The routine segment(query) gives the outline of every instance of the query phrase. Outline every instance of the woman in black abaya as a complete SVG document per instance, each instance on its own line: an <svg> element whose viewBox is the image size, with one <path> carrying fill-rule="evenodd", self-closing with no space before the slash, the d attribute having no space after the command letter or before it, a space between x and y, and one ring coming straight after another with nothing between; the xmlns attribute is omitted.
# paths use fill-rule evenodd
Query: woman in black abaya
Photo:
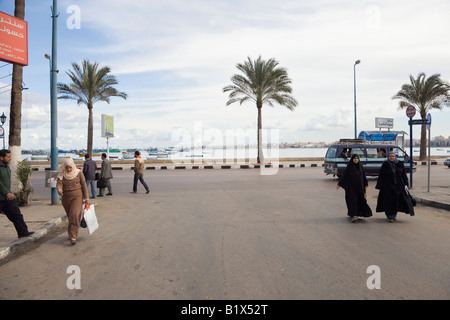
<svg viewBox="0 0 450 320"><path fill-rule="evenodd" d="M395 221L398 212L403 212L414 216L414 208L407 193L408 187L408 180L403 162L398 160L395 153L391 152L388 157L388 159L383 163L379 173L377 183L375 188L379 190L379 193L377 201L376 212L385 212L388 221L391 222Z"/></svg>
<svg viewBox="0 0 450 320"><path fill-rule="evenodd" d="M356 221L358 216L363 217L368 217L372 216L372 211L366 201L365 194L368 183L364 169L359 160L359 155L353 154L342 176L341 176L337 185L337 190L341 186L345 191L345 199L348 211L348 215L351 219L352 223Z"/></svg>

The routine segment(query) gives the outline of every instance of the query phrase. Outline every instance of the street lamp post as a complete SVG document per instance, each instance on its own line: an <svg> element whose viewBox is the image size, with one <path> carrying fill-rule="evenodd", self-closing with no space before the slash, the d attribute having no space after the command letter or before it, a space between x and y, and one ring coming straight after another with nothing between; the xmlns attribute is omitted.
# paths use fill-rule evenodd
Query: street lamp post
<svg viewBox="0 0 450 320"><path fill-rule="evenodd" d="M5 149L5 132L3 126L6 121L6 115L4 115L4 111L0 117L1 123L2 134L3 138L3 149Z"/></svg>
<svg viewBox="0 0 450 320"><path fill-rule="evenodd" d="M355 140L357 137L357 123L356 106L356 65L360 63L361 62L360 60L356 60L354 64L354 132L355 130L354 134Z"/></svg>
<svg viewBox="0 0 450 320"><path fill-rule="evenodd" d="M57 136L57 72L58 74L57 65L57 20L58 16L57 9L57 0L53 0L52 13L52 52L51 56L45 53L45 58L49 60L50 66L50 84L51 106L51 156L50 154L51 162L51 172L54 174L58 172L58 159ZM51 187L51 204L59 204L60 200L56 187Z"/></svg>

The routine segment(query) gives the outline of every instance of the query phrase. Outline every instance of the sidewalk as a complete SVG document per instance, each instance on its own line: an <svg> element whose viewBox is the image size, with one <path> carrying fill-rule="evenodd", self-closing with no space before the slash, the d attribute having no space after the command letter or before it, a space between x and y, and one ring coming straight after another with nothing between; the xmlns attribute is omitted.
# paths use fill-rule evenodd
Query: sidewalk
<svg viewBox="0 0 450 320"><path fill-rule="evenodd" d="M20 252L27 244L31 244L42 238L65 221L67 220L64 210L61 205L51 205L49 200L33 200L30 206L20 207L30 231L36 232L29 237L17 239L17 234L14 227L4 214L0 214L0 262L13 252ZM410 192L419 205L429 206L450 211L450 187L430 187L430 192L428 192L427 187L414 187ZM321 167L323 162L316 162L286 163L282 164L282 168L303 167ZM257 168L257 165L244 166L240 165L223 165L215 166L201 167L196 169L218 169L249 168ZM163 165L156 167L147 167L148 170L169 169L176 169L174 165ZM132 166L122 166L113 168L117 170L131 170ZM178 169L193 169L192 167L180 167Z"/></svg>

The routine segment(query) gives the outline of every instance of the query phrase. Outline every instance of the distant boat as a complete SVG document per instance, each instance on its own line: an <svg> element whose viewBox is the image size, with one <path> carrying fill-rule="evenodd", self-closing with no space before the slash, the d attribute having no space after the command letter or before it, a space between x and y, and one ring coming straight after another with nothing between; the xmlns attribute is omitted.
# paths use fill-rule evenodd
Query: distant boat
<svg viewBox="0 0 450 320"><path fill-rule="evenodd" d="M199 155L201 154L192 154L190 155L186 155L186 157L203 157L203 154Z"/></svg>
<svg viewBox="0 0 450 320"><path fill-rule="evenodd" d="M122 152L123 159L127 160L132 159L134 159L134 152L129 152L123 151L125 152Z"/></svg>
<svg viewBox="0 0 450 320"><path fill-rule="evenodd" d="M36 161L47 161L51 158L47 155L41 154L32 154L31 156L31 160Z"/></svg>
<svg viewBox="0 0 450 320"><path fill-rule="evenodd" d="M105 149L93 149L93 153L107 153L107 150ZM109 153L120 153L123 152L119 149L115 149L109 148Z"/></svg>
<svg viewBox="0 0 450 320"><path fill-rule="evenodd" d="M165 149L165 152L169 154L173 154L179 152L179 150L175 147L169 147Z"/></svg>
<svg viewBox="0 0 450 320"><path fill-rule="evenodd" d="M94 153L91 155L91 158L96 157L100 157L101 155L102 154L97 152L97 153L92 152ZM85 157L86 153L78 153L78 157L79 156L83 158Z"/></svg>
<svg viewBox="0 0 450 320"><path fill-rule="evenodd" d="M159 158L166 158L170 155L169 154L168 152L161 152L157 151L159 152L149 152L148 154L150 158L151 156L154 160L154 157Z"/></svg>
<svg viewBox="0 0 450 320"><path fill-rule="evenodd" d="M74 160L78 160L83 159L84 161L84 156L85 154L80 155L76 153L68 151L67 152L63 151L58 153L58 159L63 159L72 158Z"/></svg>

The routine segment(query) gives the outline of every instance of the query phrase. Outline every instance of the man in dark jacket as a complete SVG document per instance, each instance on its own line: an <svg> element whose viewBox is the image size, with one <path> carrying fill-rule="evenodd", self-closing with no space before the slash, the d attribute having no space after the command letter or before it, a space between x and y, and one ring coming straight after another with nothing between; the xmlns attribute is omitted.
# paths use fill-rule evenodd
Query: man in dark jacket
<svg viewBox="0 0 450 320"><path fill-rule="evenodd" d="M22 215L14 194L10 191L11 183L11 171L9 165L11 158L11 151L4 149L0 151L0 212L3 212L7 217L13 224L15 228L19 238L26 237L33 234L35 232L29 232L26 224Z"/></svg>
<svg viewBox="0 0 450 320"><path fill-rule="evenodd" d="M111 164L108 158L106 153L103 153L101 157L102 159L101 169L100 178L101 179L105 182L105 186L103 188L99 188L99 197L102 197L104 193L105 188L107 188L109 192L105 195L109 196L112 195L112 190L110 181L113 177Z"/></svg>
<svg viewBox="0 0 450 320"><path fill-rule="evenodd" d="M92 160L89 154L85 154L85 161L83 167L83 171L88 189L90 184L91 188L91 198L96 198L96 190L95 179L95 175L97 168L96 162Z"/></svg>

